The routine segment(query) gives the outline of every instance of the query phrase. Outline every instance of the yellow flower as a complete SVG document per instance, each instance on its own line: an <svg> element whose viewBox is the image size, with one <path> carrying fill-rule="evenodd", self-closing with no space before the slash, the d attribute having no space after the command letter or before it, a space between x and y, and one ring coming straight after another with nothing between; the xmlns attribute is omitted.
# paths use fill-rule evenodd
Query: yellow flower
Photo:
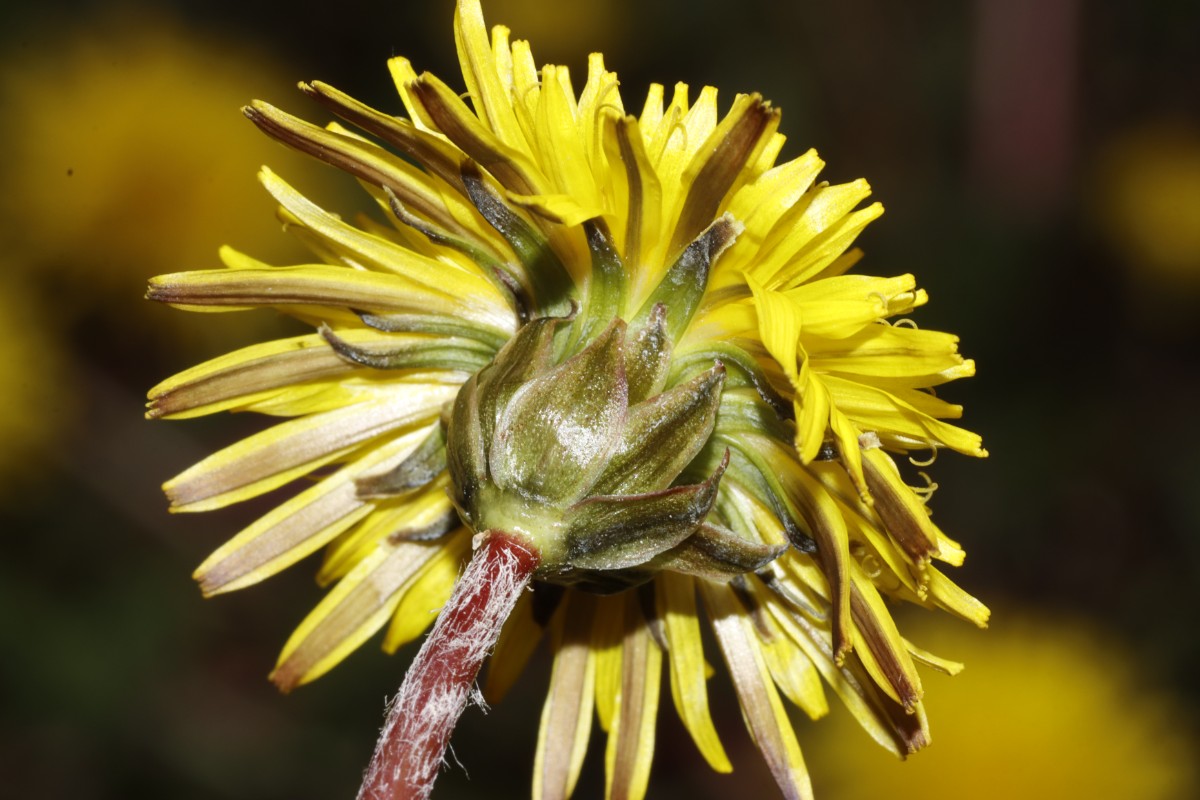
<svg viewBox="0 0 1200 800"><path fill-rule="evenodd" d="M1146 669L1134 661L1132 648L1104 639L1077 620L1053 619L1008 611L985 637L961 628L923 622L914 633L922 642L967 660L970 666L957 680L931 679L929 706L938 730L938 745L909 764L871 755L847 744L853 722L845 715L831 714L827 736L810 736L806 749L822 767L816 781L823 797L888 797L897 800L925 800L1087 797L1162 800L1197 796L1200 785L1196 737L1182 717L1180 699L1148 685Z"/></svg>
<svg viewBox="0 0 1200 800"><path fill-rule="evenodd" d="M147 305L124 302L147 277L162 270L209 265L218 234L271 259L295 257L302 249L280 233L268 200L242 190L248 173L269 158L319 188L333 185L296 154L284 152L230 112L244 102L247 91L284 91L290 84L281 68L243 42L205 33L143 3L141 8L115 8L72 16L69 23L23 35L55 43L52 47L8 48L0 82L0 105L19 110L24 123L7 127L4 138L7 156L0 165L0 232L9 268L52 287L59 318L81 315L138 318L136 328L166 327L174 344L211 355L249 337L279 334L269 319L247 315L228 326L209 326L198 334L195 319L175 318ZM63 122L62 110L68 109L73 121Z"/></svg>
<svg viewBox="0 0 1200 800"><path fill-rule="evenodd" d="M358 129L313 126L259 101L245 113L270 136L357 176L389 223L363 216L352 223L322 210L268 169L259 174L288 226L316 255L315 262L278 268L225 248L225 269L164 275L151 281L149 297L196 311L276 308L318 328L313 334L249 347L186 371L150 391L150 417L184 418L226 409L291 418L205 459L165 485L174 511L204 511L240 502L312 475L311 482L213 554L196 572L206 595L249 586L325 547L319 582L334 587L285 645L272 679L286 691L320 676L385 625L388 652L419 637L445 603L389 719L363 796L383 796L397 780L423 797L479 663L499 633L483 692L493 702L505 693L541 639L549 639L554 661L535 758L534 796L565 797L574 789L595 713L607 735L607 793L640 798L646 790L664 664L676 711L710 766L732 769L709 716L701 621L712 627L753 738L786 797L809 797L810 783L783 697L815 719L827 713L827 685L881 745L903 756L929 742L917 662L948 672L957 667L911 645L897 630L883 598L943 609L982 626L989 613L934 564L960 564L964 552L931 521L926 503L935 486L908 487L890 453L983 452L978 436L946 422L962 410L928 390L974 371L951 335L890 321L927 301L911 276L884 278L845 274L860 258L852 240L881 212L864 181L832 186L816 180L822 163L813 151L780 165L779 112L757 95L739 95L721 118L714 89L652 87L640 114L626 113L615 76L595 54L578 97L565 67L536 68L529 46L498 25L489 40L477 0L459 2L454 34L472 110L456 90L398 57L389 62L407 117L377 112L323 83L301 84L304 93Z"/></svg>
<svg viewBox="0 0 1200 800"><path fill-rule="evenodd" d="M1200 131L1193 125L1167 120L1158 120L1121 133L1106 144L1097 160L1096 189L1093 201L1097 227L1119 251L1127 268L1137 270L1138 279L1129 283L1134 286L1151 281L1170 291L1193 297L1200 285Z"/></svg>
<svg viewBox="0 0 1200 800"><path fill-rule="evenodd" d="M0 399L0 463L0 496L14 498L28 489L28 483L41 477L43 463L65 432L70 430L76 406L75 393L62 391L69 373L66 353L54 330L40 330L36 346L31 346L29 340L15 332L39 329L39 321L49 318L52 312L25 282L13 279L14 266L9 261L0 262L0 316L14 333L0 339L0 374L5 376Z"/></svg>

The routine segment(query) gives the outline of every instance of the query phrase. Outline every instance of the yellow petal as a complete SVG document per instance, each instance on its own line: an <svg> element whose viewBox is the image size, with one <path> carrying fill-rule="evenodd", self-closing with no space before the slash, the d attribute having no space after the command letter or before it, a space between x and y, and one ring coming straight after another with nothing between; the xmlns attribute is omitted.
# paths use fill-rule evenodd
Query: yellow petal
<svg viewBox="0 0 1200 800"><path fill-rule="evenodd" d="M355 567L317 606L303 621L286 643L271 678L285 692L315 679L333 667L384 625L401 599L401 592L429 559L441 552L443 545L403 542L384 544Z"/></svg>
<svg viewBox="0 0 1200 800"><path fill-rule="evenodd" d="M750 261L759 257L763 241L785 212L795 205L808 190L824 165L815 150L809 150L800 157L772 168L738 190L730 200L727 210L746 225L746 232L729 250L721 260L713 276L711 285L714 290L725 286L742 282L741 273L750 266Z"/></svg>
<svg viewBox="0 0 1200 800"><path fill-rule="evenodd" d="M469 267L457 261L431 259L377 236L373 236L325 211L302 195L268 169L264 167L259 174L260 181L282 206L302 223L320 236L341 256L340 261L350 266L395 274L412 285L414 290L436 295L468 305L492 306L495 313L504 314L507 309L507 301L471 261ZM448 214L442 219L432 219L435 224L457 230L457 223Z"/></svg>
<svg viewBox="0 0 1200 800"><path fill-rule="evenodd" d="M506 25L493 25L492 31L491 50L497 76L506 95L511 98L514 84L513 64L511 47L510 43L511 31Z"/></svg>
<svg viewBox="0 0 1200 800"><path fill-rule="evenodd" d="M828 714L829 708L823 689L820 674L808 656L787 637L777 630L777 626L770 617L766 617L774 636L769 640L760 640L760 648L773 680L785 697L800 708L814 721Z"/></svg>
<svg viewBox="0 0 1200 800"><path fill-rule="evenodd" d="M414 98L411 91L411 84L417 80L417 75L408 58L397 56L388 60L387 64L395 86L400 97L411 120L419 129L432 132L437 127L421 105Z"/></svg>
<svg viewBox="0 0 1200 800"><path fill-rule="evenodd" d="M906 640L907 649L915 661L937 670L945 674L952 676L958 675L965 667L963 663L949 660L935 655L914 645Z"/></svg>
<svg viewBox="0 0 1200 800"><path fill-rule="evenodd" d="M606 799L644 800L655 743L656 722L662 669L662 652L652 637L632 594L625 593L625 632L623 641L620 690L606 749Z"/></svg>
<svg viewBox="0 0 1200 800"><path fill-rule="evenodd" d="M868 485L864 475L862 463L862 450L860 443L861 430L840 408L834 407L830 411L830 425L837 443L841 462L860 497L864 502L870 502L871 497Z"/></svg>
<svg viewBox="0 0 1200 800"><path fill-rule="evenodd" d="M597 717L601 727L606 732L610 731L621 687L622 663L622 649L625 626L624 617L624 595L595 598L596 608L592 632L592 648L595 660L595 684Z"/></svg>
<svg viewBox="0 0 1200 800"><path fill-rule="evenodd" d="M513 204L526 209L544 219L565 227L577 226L583 222L603 215L604 209L600 204L590 205L582 205L574 195L562 193L555 194L523 195L509 192L505 195Z"/></svg>
<svg viewBox="0 0 1200 800"><path fill-rule="evenodd" d="M725 773L732 771L732 766L722 746L710 716L706 682L706 670L695 598L695 583L692 577L671 573L663 573L655 579L658 613L663 621L667 640L673 702L679 717L706 761L715 771Z"/></svg>
<svg viewBox="0 0 1200 800"><path fill-rule="evenodd" d="M883 214L883 206L879 203L874 203L866 208L850 213L799 249L774 276L781 288L791 288L820 277L851 245L865 226Z"/></svg>
<svg viewBox="0 0 1200 800"><path fill-rule="evenodd" d="M766 349L779 364L784 373L797 391L803 391L806 387L800 384L798 368L798 348L802 322L799 308L783 293L768 290L751 275L746 274L746 280L752 292L758 319L759 334Z"/></svg>
<svg viewBox="0 0 1200 800"><path fill-rule="evenodd" d="M454 24L455 39L463 75L479 118L500 141L522 152L529 152L513 111L510 95L497 69L494 52L490 46L479 0L459 0L455 13Z"/></svg>
<svg viewBox="0 0 1200 800"><path fill-rule="evenodd" d="M886 446L894 442L899 449L940 444L967 455L986 456L980 437L970 431L942 422L914 405L918 403L939 414L953 414L957 408L922 393L914 391L893 393L834 375L824 375L822 380L829 388L837 407L853 420L861 430L877 432Z"/></svg>
<svg viewBox="0 0 1200 800"><path fill-rule="evenodd" d="M235 590L258 582L276 573L313 552L371 512L371 505L358 498L354 480L363 474L378 468L386 470L400 463L420 443L420 433L399 437L373 451L275 508L235 536L215 552L196 570L195 577L206 595Z"/></svg>
<svg viewBox="0 0 1200 800"><path fill-rule="evenodd" d="M580 206L599 209L603 207L589 163L584 140L579 133L574 98L564 84L563 76L567 74L566 68L547 65L542 71L542 80L536 118L537 146L543 170L557 192L573 198Z"/></svg>
<svg viewBox="0 0 1200 800"><path fill-rule="evenodd" d="M829 393L822 382L811 379L811 370L802 370L803 379L797 381L803 388L797 391L794 403L796 422L796 449L802 463L811 463L818 455L825 440L830 423L831 413L831 402Z"/></svg>
<svg viewBox="0 0 1200 800"><path fill-rule="evenodd" d="M446 490L449 485L449 474L444 472L428 485L402 498L377 501L373 512L354 528L345 532L332 542L324 553L324 558L316 579L319 586L326 586L345 575L360 561L369 556L384 539L405 540L408 533L425 531L432 525L444 524L453 512ZM417 441L413 449L428 437L429 428L425 428L410 435ZM369 470L368 476L381 474L378 469Z"/></svg>
<svg viewBox="0 0 1200 800"><path fill-rule="evenodd" d="M630 308L639 308L644 298L657 285L668 266L665 262L652 262L650 255L661 235L662 188L645 148L639 124L634 117L609 113L604 116L604 145L611 168L612 189L617 223L614 227L618 247L631 274Z"/></svg>
<svg viewBox="0 0 1200 800"><path fill-rule="evenodd" d="M242 440L208 457L166 483L164 487L174 511L199 511L222 507L269 491L351 452L368 440L408 426L426 424L457 394L457 386L413 386L389 396L285 422Z"/></svg>
<svg viewBox="0 0 1200 800"><path fill-rule="evenodd" d="M482 691L487 702L493 706L501 701L511 687L525 670L528 661L542 638L545 629L533 617L533 592L540 591L536 585L532 591L523 594L506 622L488 663L488 671Z"/></svg>
<svg viewBox="0 0 1200 800"><path fill-rule="evenodd" d="M602 128L604 117L610 114L623 114L624 110L616 74L605 69L603 55L599 53L590 53L588 60L588 78L578 102L578 135L582 138L586 155L597 184L601 189L608 178L609 170L602 143Z"/></svg>
<svg viewBox="0 0 1200 800"><path fill-rule="evenodd" d="M786 264L825 231L839 224L848 213L871 192L867 181L861 180L831 186L826 183L816 184L784 212L763 238L759 257L749 266L756 279L771 289L787 288L780 272Z"/></svg>
<svg viewBox="0 0 1200 800"><path fill-rule="evenodd" d="M469 555L471 538L467 529L463 528L438 542L443 545L436 554L426 562L405 588L401 599L392 614L391 622L382 644L382 649L389 654L420 636L435 620L438 614L450 597L464 561Z"/></svg>
<svg viewBox="0 0 1200 800"><path fill-rule="evenodd" d="M673 88L672 100L664 112L662 105L662 87L655 84L651 85L643 112L639 120L639 125L646 139L646 149L656 170L664 180L664 188L670 193L669 200L664 206L673 209L678 176L686 162L686 147L687 133L683 120L688 110L688 85L679 81ZM714 110L712 116L715 123L715 98L710 104Z"/></svg>
<svg viewBox="0 0 1200 800"><path fill-rule="evenodd" d="M987 628L990 611L985 605L962 589L939 570L933 567L928 567L928 589L930 601L935 605L983 628Z"/></svg>
<svg viewBox="0 0 1200 800"><path fill-rule="evenodd" d="M517 40L511 44L512 90L514 112L527 142L535 142L537 137L534 122L541 89L539 72L528 42L523 40Z"/></svg>
<svg viewBox="0 0 1200 800"><path fill-rule="evenodd" d="M859 331L838 339L822 339L820 333L806 339L805 345L817 369L823 372L831 371L864 380L885 388L925 388L973 373L973 368L963 371L964 360L957 352L957 337L940 332L885 325L868 325Z"/></svg>

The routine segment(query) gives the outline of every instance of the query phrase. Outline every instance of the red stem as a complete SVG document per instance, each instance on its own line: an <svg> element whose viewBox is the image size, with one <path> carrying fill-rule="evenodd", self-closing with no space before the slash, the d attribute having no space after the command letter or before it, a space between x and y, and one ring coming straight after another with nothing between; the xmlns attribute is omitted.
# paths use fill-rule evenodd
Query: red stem
<svg viewBox="0 0 1200 800"><path fill-rule="evenodd" d="M452 732L470 696L472 685L483 662L494 646L503 625L539 563L539 553L521 539L497 530L481 533L481 541L407 673L397 697L393 700L357 800L422 800L429 797Z"/></svg>

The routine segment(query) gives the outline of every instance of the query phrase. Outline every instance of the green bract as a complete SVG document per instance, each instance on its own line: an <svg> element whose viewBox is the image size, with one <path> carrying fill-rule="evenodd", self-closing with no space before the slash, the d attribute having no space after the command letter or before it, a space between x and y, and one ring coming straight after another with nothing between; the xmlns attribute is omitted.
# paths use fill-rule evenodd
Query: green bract
<svg viewBox="0 0 1200 800"><path fill-rule="evenodd" d="M631 333L624 320L615 320L580 352L560 360L555 355L573 336L573 318L542 318L529 323L498 353L494 361L466 382L458 397L448 424L447 447L456 503L464 520L478 533L496 530L526 538L542 554L537 579L607 593L645 582L661 569L728 578L759 568L778 556L785 547L754 544L705 520L716 499L727 458L702 483L673 485L712 434L726 372L720 361L686 382L659 393L669 359L668 310L658 303L640 329Z"/></svg>

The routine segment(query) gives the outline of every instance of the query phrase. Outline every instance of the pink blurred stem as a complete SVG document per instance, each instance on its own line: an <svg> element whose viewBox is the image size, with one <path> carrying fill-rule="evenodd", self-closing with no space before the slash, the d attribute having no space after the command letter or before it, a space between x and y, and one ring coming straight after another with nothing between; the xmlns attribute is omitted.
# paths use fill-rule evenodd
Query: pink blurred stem
<svg viewBox="0 0 1200 800"><path fill-rule="evenodd" d="M539 563L539 554L523 540L500 531L488 531L481 535L481 541L405 677L399 693L392 703L357 800L417 800L429 797L454 726L465 707L482 662L494 646L503 625Z"/></svg>

